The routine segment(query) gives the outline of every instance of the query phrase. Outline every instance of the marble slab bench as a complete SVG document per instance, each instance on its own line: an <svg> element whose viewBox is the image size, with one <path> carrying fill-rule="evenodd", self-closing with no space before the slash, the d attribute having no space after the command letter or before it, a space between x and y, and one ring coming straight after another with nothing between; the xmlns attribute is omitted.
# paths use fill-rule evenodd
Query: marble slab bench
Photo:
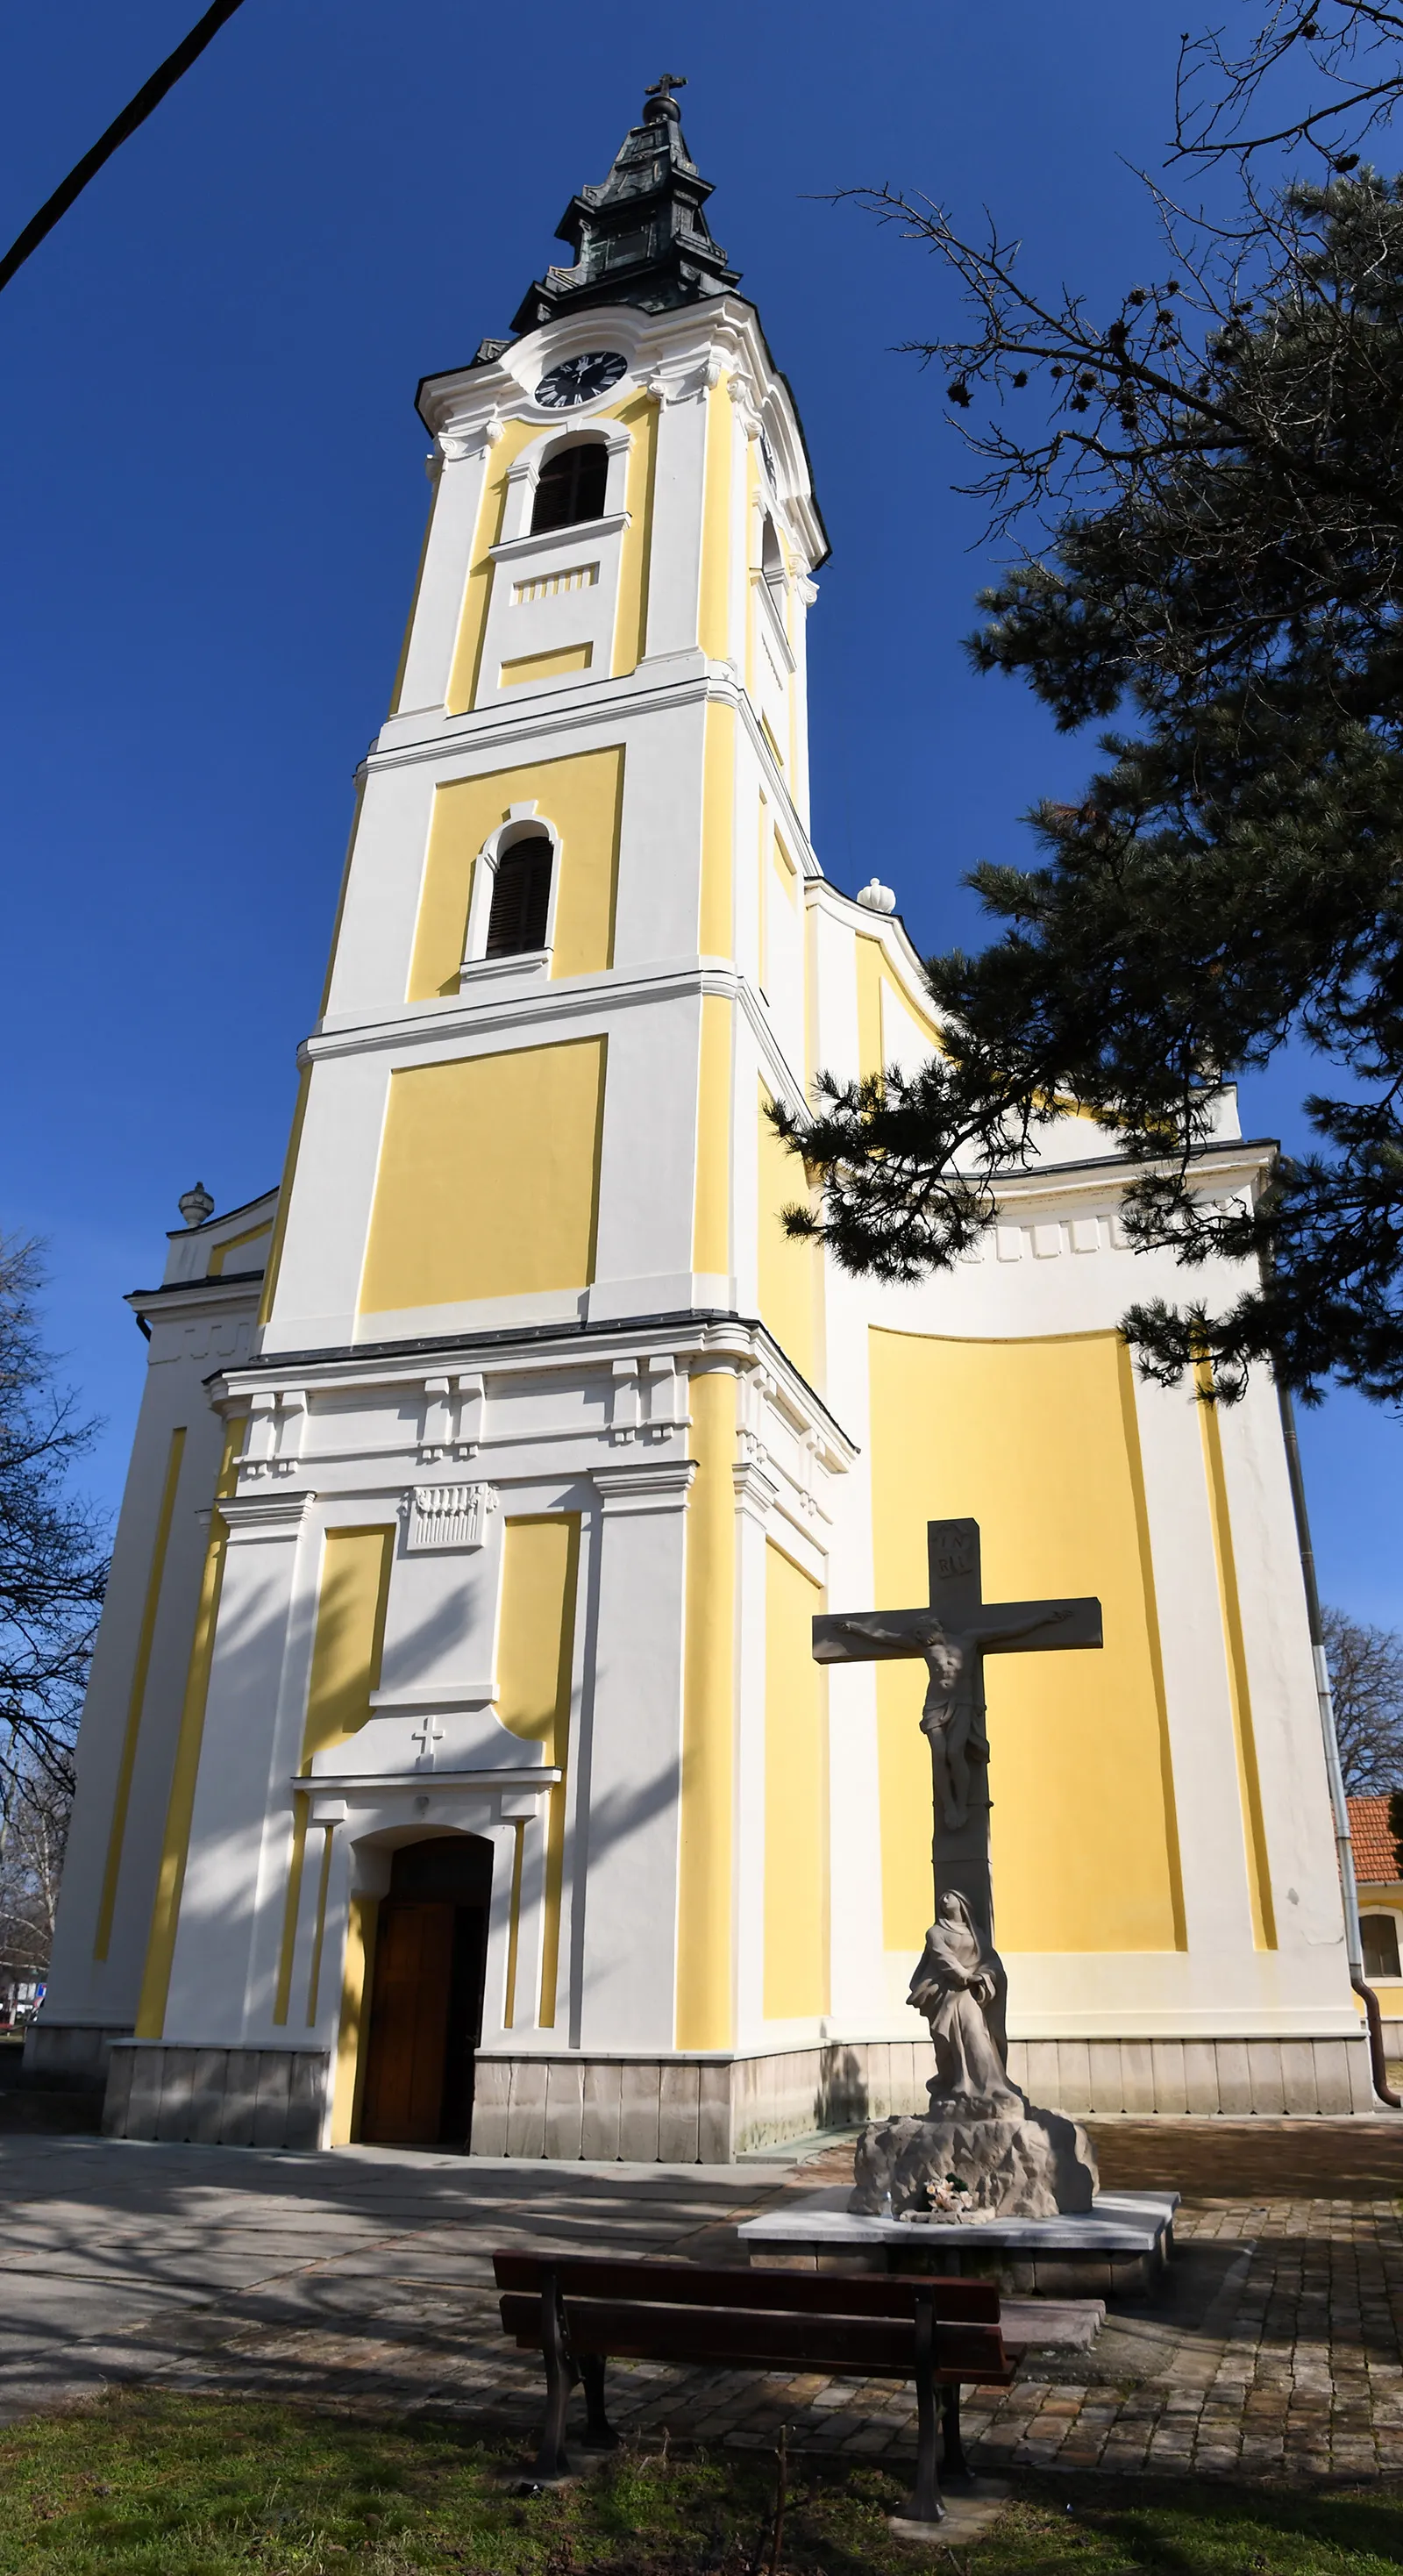
<svg viewBox="0 0 1403 2576"><path fill-rule="evenodd" d="M848 2210L849 2187L841 2185L787 2198L783 2205L740 2224L736 2233L751 2262L800 2269L924 2271L989 2278L1007 2293L1068 2299L1145 2298L1159 2288L1173 2251L1173 2220L1178 2192L1097 2193L1090 2212L1047 2219L1004 2219L976 2225L937 2219L914 2221L857 2215Z"/></svg>

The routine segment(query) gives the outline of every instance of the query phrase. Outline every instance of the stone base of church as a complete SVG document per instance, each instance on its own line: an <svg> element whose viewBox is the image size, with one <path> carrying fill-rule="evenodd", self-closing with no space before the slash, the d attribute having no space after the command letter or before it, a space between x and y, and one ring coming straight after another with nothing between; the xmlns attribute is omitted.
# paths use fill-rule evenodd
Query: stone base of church
<svg viewBox="0 0 1403 2576"><path fill-rule="evenodd" d="M926 2110L932 2056L927 2042L850 2041L744 2055L640 2055L483 2051L478 2057L471 2152L486 2157L715 2165L817 2133ZM1046 2107L1075 2117L1216 2115L1225 2117L1366 2114L1374 2108L1366 2038L1336 2038L1013 2042L1009 2052L1010 2076ZM100 2033L110 2057L102 2128L111 2137L308 2150L327 2144L331 2071L329 2051L140 2042Z"/></svg>
<svg viewBox="0 0 1403 2576"><path fill-rule="evenodd" d="M83 2024L47 2024L41 2019L26 2031L22 2071L26 2084L49 2090L102 2093L107 2085L112 2047L130 2038L130 2027Z"/></svg>
<svg viewBox="0 0 1403 2576"><path fill-rule="evenodd" d="M262 2049L127 2041L113 2047L103 2114L103 2132L107 2137L312 2150L323 2146L330 2075L330 2052L290 2048Z"/></svg>
<svg viewBox="0 0 1403 2576"><path fill-rule="evenodd" d="M485 2053L478 2060L472 2152L492 2156L720 2162L817 2133L926 2110L932 2053L927 2042L850 2041L730 2058L665 2058ZM1034 2100L1070 2116L1335 2116L1370 2113L1375 2108L1366 2037L1358 2038L1013 2042L1009 2051L1009 2074Z"/></svg>
<svg viewBox="0 0 1403 2576"><path fill-rule="evenodd" d="M1336 2037L1088 2040L1067 2039L1013 2042L1009 2049L1009 2075L1036 2100L1072 2116L1220 2115L1224 2117L1369 2114L1375 2109L1366 2031L1361 2023L1358 2039Z"/></svg>

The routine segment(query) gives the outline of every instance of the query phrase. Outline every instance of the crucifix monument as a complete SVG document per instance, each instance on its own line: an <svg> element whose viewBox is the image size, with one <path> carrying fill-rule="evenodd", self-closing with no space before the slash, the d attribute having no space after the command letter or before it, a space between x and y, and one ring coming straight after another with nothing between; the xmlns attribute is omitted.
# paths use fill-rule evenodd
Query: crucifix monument
<svg viewBox="0 0 1403 2576"><path fill-rule="evenodd" d="M1088 2204L1095 2169L1083 2133L1059 2116L1033 2109L1006 2076L1005 1973L994 1946L989 1827L990 1801L983 1659L988 1653L1101 1647L1101 1604L1096 1598L988 1603L982 1597L979 1526L972 1518L928 1523L929 1601L923 1608L816 1617L812 1653L819 1662L922 1660L929 1675L920 1724L931 1746L934 1823L932 1853L936 1918L911 1983L909 2002L928 2020L938 2065L928 2114L869 2127L859 2144L854 2207L921 2208L931 2185L944 2185L950 2165L969 2167L972 2205L998 2215L1043 2215Z"/></svg>
<svg viewBox="0 0 1403 2576"><path fill-rule="evenodd" d="M988 1823L990 1806L983 1659L989 1653L1101 1647L1101 1604L1096 1598L988 1603L982 1598L979 1524L971 1518L928 1523L928 1605L920 1608L814 1618L813 1655L822 1663L897 1659L924 1660L929 1678L920 1723L931 1747L934 1799L933 1869L937 1897L954 1889L964 1896L986 1938L993 1935Z"/></svg>

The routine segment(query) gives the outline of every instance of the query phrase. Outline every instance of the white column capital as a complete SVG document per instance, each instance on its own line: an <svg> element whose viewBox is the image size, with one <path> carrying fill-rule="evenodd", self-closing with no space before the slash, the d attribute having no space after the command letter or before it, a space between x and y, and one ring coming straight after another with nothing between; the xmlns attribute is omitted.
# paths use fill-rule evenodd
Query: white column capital
<svg viewBox="0 0 1403 2576"><path fill-rule="evenodd" d="M317 1497L309 1489L303 1489L293 1493L256 1493L223 1499L215 1507L226 1525L231 1543L274 1538L296 1538L307 1510Z"/></svg>
<svg viewBox="0 0 1403 2576"><path fill-rule="evenodd" d="M696 1473L696 1461L689 1459L670 1461L640 1458L636 1463L593 1467L590 1474L606 1515L679 1511L686 1508L688 1491Z"/></svg>
<svg viewBox="0 0 1403 2576"><path fill-rule="evenodd" d="M733 1466L733 1479L738 1509L764 1526L778 1497L779 1484L757 1457L738 1459Z"/></svg>

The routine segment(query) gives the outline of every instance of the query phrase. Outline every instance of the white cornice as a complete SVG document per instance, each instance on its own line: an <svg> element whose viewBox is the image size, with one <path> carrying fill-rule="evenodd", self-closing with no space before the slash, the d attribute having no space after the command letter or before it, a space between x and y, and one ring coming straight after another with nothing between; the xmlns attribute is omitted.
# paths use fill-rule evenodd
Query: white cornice
<svg viewBox="0 0 1403 2576"><path fill-rule="evenodd" d="M240 1495L221 1499L216 1507L228 1530L231 1540L295 1536L305 1514L317 1497L310 1489L302 1488L293 1493Z"/></svg>
<svg viewBox="0 0 1403 2576"><path fill-rule="evenodd" d="M1167 1175L1178 1168L1176 1161L1136 1162L1111 1149L1104 1158L1094 1157L1067 1164L1043 1164L1024 1171L999 1173L991 1185L1000 1206L1062 1198L1112 1195L1119 1199L1133 1180L1144 1174ZM1228 1140L1206 1142L1189 1165L1189 1179L1199 1195L1215 1198L1253 1183L1268 1169L1276 1149L1272 1140Z"/></svg>
<svg viewBox="0 0 1403 2576"><path fill-rule="evenodd" d="M293 1774L290 1785L321 1798L340 1795L388 1797L407 1795L436 1798L446 1791L462 1794L531 1793L557 1785L563 1776L559 1768L544 1765L536 1768L465 1771L436 1770L432 1772Z"/></svg>
<svg viewBox="0 0 1403 2576"><path fill-rule="evenodd" d="M939 1017L925 978L924 964L899 914L877 914L843 892L818 870L805 884L805 904L822 910L856 935L877 941L896 974L908 984L911 999L927 1017Z"/></svg>
<svg viewBox="0 0 1403 2576"><path fill-rule="evenodd" d="M493 545L486 550L491 561L510 564L548 553L563 554L567 547L585 550L606 538L622 534L632 523L632 513L624 510L571 526L528 533Z"/></svg>
<svg viewBox="0 0 1403 2576"><path fill-rule="evenodd" d="M533 696L529 705L504 710L498 706L427 718L423 709L387 719L356 775L369 775L427 762L444 762L456 754L512 751L527 734L533 742L556 734L618 725L620 718L651 715L689 704L717 703L732 707L745 725L750 745L765 774L766 790L783 812L785 833L800 857L805 879L822 881L822 872L791 791L735 664L712 662L696 650L640 662L630 674L581 681L574 689L557 684L547 696ZM660 664L672 664L677 677L659 677ZM882 917L862 914L868 924Z"/></svg>
<svg viewBox="0 0 1403 2576"><path fill-rule="evenodd" d="M193 1315L223 1309L232 1313L256 1312L265 1275L262 1264L256 1270L186 1283L176 1283L150 1290L128 1292L123 1300L138 1317L161 1321L177 1321Z"/></svg>
<svg viewBox="0 0 1403 2576"><path fill-rule="evenodd" d="M636 1321L626 1318L607 1328L504 1340L484 1348L484 1335L464 1334L461 1341L437 1340L432 1348L416 1346L402 1351L274 1354L215 1372L207 1383L217 1409L244 1404L254 1395L292 1388L309 1395L421 1386L426 1376L462 1371L496 1378L564 1372L574 1375L611 1368L615 1359L665 1353L687 1372L707 1363L746 1374L760 1368L774 1385L774 1399L793 1428L816 1430L826 1451L845 1467L859 1456L859 1448L759 1322L736 1315L682 1315Z"/></svg>
<svg viewBox="0 0 1403 2576"><path fill-rule="evenodd" d="M698 1468L691 1458L661 1461L642 1458L626 1464L595 1465L589 1472L607 1516L683 1509Z"/></svg>
<svg viewBox="0 0 1403 2576"><path fill-rule="evenodd" d="M780 1048L764 1001L753 983L728 960L699 958L666 961L643 970L614 969L555 981L543 978L522 990L475 999L471 988L455 997L403 1006L392 1015L371 1021L351 1021L312 1032L297 1051L300 1064L388 1050L413 1051L458 1039L470 1041L490 1035L638 1007L653 1007L704 995L728 999L738 1005L754 1037L775 1094L797 1112L805 1108L803 1082Z"/></svg>

